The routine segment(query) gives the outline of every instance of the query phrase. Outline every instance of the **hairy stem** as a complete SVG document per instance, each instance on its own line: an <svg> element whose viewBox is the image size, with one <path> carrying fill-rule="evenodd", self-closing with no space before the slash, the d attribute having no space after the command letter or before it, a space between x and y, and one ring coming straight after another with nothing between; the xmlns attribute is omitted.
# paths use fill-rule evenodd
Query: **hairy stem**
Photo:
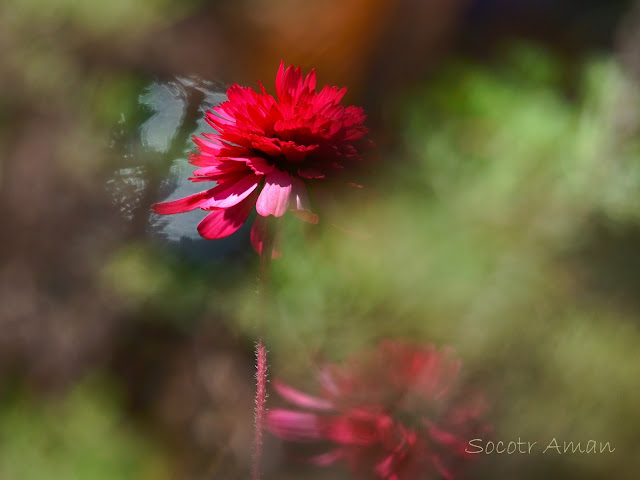
<svg viewBox="0 0 640 480"><path fill-rule="evenodd" d="M255 426L253 452L252 475L252 480L258 480L260 476L260 464L262 452L264 424L266 413L266 404L267 392L266 388L267 378L267 351L261 339L256 346L256 380L257 384L255 404Z"/></svg>
<svg viewBox="0 0 640 480"><path fill-rule="evenodd" d="M266 231L261 252L258 285L258 293L263 314L260 318L258 328L260 332L258 342L256 346L256 387L255 410L255 422L252 469L251 480L258 480L260 476L260 465L262 452L264 424L266 413L267 385L267 351L262 340L264 328L264 317L267 313L269 308L267 301L269 286L271 261L274 248L277 225L270 217L266 223Z"/></svg>

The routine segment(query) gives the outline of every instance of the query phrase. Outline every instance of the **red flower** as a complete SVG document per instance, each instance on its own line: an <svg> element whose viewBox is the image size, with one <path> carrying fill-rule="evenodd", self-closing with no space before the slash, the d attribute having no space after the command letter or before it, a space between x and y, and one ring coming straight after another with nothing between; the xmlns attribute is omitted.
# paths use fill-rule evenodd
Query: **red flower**
<svg viewBox="0 0 640 480"><path fill-rule="evenodd" d="M199 208L210 212L197 227L201 236L210 239L224 238L237 231L255 207L259 216L251 231L251 241L256 251L261 252L265 229L264 218L270 215L281 217L288 209L305 221L317 224L318 216L312 212L308 197L307 184L332 176L360 158L360 146L368 130L363 124L365 116L361 108L339 105L347 89L327 86L316 93L316 74L313 69L304 79L301 68L286 67L281 63L276 79L277 100L260 85L262 93L257 93L250 88L233 85L227 90L228 100L206 113L206 121L218 132L193 138L200 152L190 155L190 163L202 168L194 170L193 182L216 182L216 186L205 191L177 200L153 205L153 210L160 214L175 214Z"/></svg>
<svg viewBox="0 0 640 480"><path fill-rule="evenodd" d="M483 400L477 396L463 396L453 388L461 363L447 351L438 351L431 347L420 347L401 342L386 341L363 357L351 359L344 368L330 366L321 370L320 381L322 388L322 397L310 396L280 382L275 382L275 388L284 399L297 406L317 413L278 409L269 412L267 426L273 434L284 439L298 442L321 441L334 444L330 451L311 459L314 464L329 465L340 459L346 461L351 470L362 477L389 480L406 480L420 478L453 478L455 467L471 455L464 451L469 448L468 442L483 428L477 419L484 409Z"/></svg>

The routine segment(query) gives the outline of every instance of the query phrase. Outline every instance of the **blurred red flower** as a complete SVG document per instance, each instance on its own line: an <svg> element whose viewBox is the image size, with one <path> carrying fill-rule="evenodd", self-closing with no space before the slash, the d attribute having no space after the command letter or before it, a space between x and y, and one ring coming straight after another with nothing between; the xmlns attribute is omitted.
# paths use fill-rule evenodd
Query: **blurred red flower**
<svg viewBox="0 0 640 480"><path fill-rule="evenodd" d="M250 88L233 85L227 90L228 100L206 113L206 121L218 132L193 138L200 152L190 155L190 163L202 168L194 170L193 182L216 182L216 186L205 191L177 200L153 205L153 210L160 214L175 214L199 208L210 212L197 226L200 235L209 239L223 238L237 231L255 207L259 215L251 231L251 241L257 252L261 252L265 231L264 218L270 215L281 217L288 209L305 221L316 224L319 218L311 209L307 189L308 183L332 176L360 158L361 147L368 130L363 124L366 117L360 107L339 105L347 89L327 86L316 92L316 74L314 69L304 79L301 68L285 67L282 61L276 77L277 99L267 93L261 83L261 94Z"/></svg>
<svg viewBox="0 0 640 480"><path fill-rule="evenodd" d="M471 440L486 429L478 419L484 410L484 402L481 396L465 394L454 387L461 363L447 350L439 351L430 346L425 347L397 341L385 341L377 348L364 355L350 359L344 368L329 366L322 369L319 378L322 389L321 397L310 396L280 382L275 382L275 388L284 399L297 406L316 413L281 409L269 411L267 425L272 434L287 440L299 442L328 442L334 445L328 452L312 458L312 462L319 465L328 465L340 460L345 461L353 473L363 478L375 478L387 480L405 480L421 478L454 478L456 470L471 455L465 452Z"/></svg>

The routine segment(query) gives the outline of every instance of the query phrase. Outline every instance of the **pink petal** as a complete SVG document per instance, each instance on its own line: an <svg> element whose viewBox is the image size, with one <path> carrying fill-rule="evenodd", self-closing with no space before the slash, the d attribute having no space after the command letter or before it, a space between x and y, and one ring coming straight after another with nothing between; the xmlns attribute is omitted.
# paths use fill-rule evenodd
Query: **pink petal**
<svg viewBox="0 0 640 480"><path fill-rule="evenodd" d="M153 204L151 207L154 212L163 215L187 212L198 208L206 199L213 189L211 189L206 191L197 193L183 198L167 202Z"/></svg>
<svg viewBox="0 0 640 480"><path fill-rule="evenodd" d="M252 171L243 164L239 164L236 162L226 162L221 165L230 164L238 165L238 168L226 168L222 170L218 167L213 166L201 168L194 171L194 177L189 177L190 181L194 182L217 181L218 185L236 183L239 177L244 176L251 175Z"/></svg>
<svg viewBox="0 0 640 480"><path fill-rule="evenodd" d="M334 105L338 104L347 92L346 88L339 89L335 86L331 87L332 86L327 85L320 91L315 99L314 103L318 109L325 105Z"/></svg>
<svg viewBox="0 0 640 480"><path fill-rule="evenodd" d="M294 69L294 66L290 66L285 73L284 85L289 94L292 98L297 98L303 84L303 75L301 66Z"/></svg>
<svg viewBox="0 0 640 480"><path fill-rule="evenodd" d="M213 175L189 177L188 180L195 183L202 182L210 182L219 180L220 177L224 177L226 175L224 174L215 174Z"/></svg>
<svg viewBox="0 0 640 480"><path fill-rule="evenodd" d="M445 468L440 459L440 458L434 455L432 458L434 464L442 477L446 480L453 480L454 476L452 471L449 469Z"/></svg>
<svg viewBox="0 0 640 480"><path fill-rule="evenodd" d="M381 478L387 478L393 474L394 462L394 454L389 455L383 460L377 464L374 468L375 473Z"/></svg>
<svg viewBox="0 0 640 480"><path fill-rule="evenodd" d="M331 367L327 367L325 366L320 369L318 373L318 379L323 388L331 395L336 396L340 395L341 391Z"/></svg>
<svg viewBox="0 0 640 480"><path fill-rule="evenodd" d="M280 148L272 141L264 140L259 141L253 141L251 145L254 149L259 150L270 156L279 157L281 154Z"/></svg>
<svg viewBox="0 0 640 480"><path fill-rule="evenodd" d="M265 178L265 184L259 197L256 204L256 209L259 215L265 216L272 215L279 217L285 213L289 204L289 200L292 188L292 180L290 175L286 172L277 169L269 173Z"/></svg>
<svg viewBox="0 0 640 480"><path fill-rule="evenodd" d="M261 157L252 157L247 159L247 166L251 168L256 174L263 175L267 175L276 168L265 159Z"/></svg>
<svg viewBox="0 0 640 480"><path fill-rule="evenodd" d="M307 189L303 181L295 177L291 177L292 189L290 197L289 207L293 214L295 215L300 219L309 223L316 224L318 223L318 215L311 211L310 203L308 198Z"/></svg>
<svg viewBox="0 0 640 480"><path fill-rule="evenodd" d="M255 191L242 202L226 209L217 209L208 214L198 225L197 229L201 236L208 239L217 239L226 237L234 233L243 225L254 206L257 196L257 192Z"/></svg>
<svg viewBox="0 0 640 480"><path fill-rule="evenodd" d="M277 97L278 95L278 99L281 99L284 91L283 87L284 79L284 71L285 73L284 61L282 60L279 67L276 77L276 82L275 82Z"/></svg>
<svg viewBox="0 0 640 480"><path fill-rule="evenodd" d="M233 116L232 112L225 110L225 107L231 106L229 102L225 102L214 109L207 112L205 117L205 121L218 132L222 132L226 130L226 127L231 127L236 125L236 120ZM232 118L228 118L224 115L226 114Z"/></svg>
<svg viewBox="0 0 640 480"><path fill-rule="evenodd" d="M230 124L234 124L235 120L232 113L226 109L231 105L227 100L221 104L213 108L212 110L207 112L206 119L212 117L219 122Z"/></svg>
<svg viewBox="0 0 640 480"><path fill-rule="evenodd" d="M199 154L194 152L190 152L188 156L188 160L190 164L197 166L203 167L207 167L219 163L218 158L212 155L208 154Z"/></svg>
<svg viewBox="0 0 640 480"><path fill-rule="evenodd" d="M231 104L254 103L254 99L256 94L251 88L247 87L243 87L239 85L235 84L230 86L227 90L227 96Z"/></svg>
<svg viewBox="0 0 640 480"><path fill-rule="evenodd" d="M317 76L315 69L312 69L305 79L303 87L309 90L310 91L314 90L316 88Z"/></svg>
<svg viewBox="0 0 640 480"><path fill-rule="evenodd" d="M320 426L326 438L334 442L349 445L371 446L379 441L376 422L377 418L370 416L372 418L361 418L339 417L330 418L324 417L319 417Z"/></svg>
<svg viewBox="0 0 640 480"><path fill-rule="evenodd" d="M322 431L318 428L317 421L318 417L314 414L297 412L295 411L280 409L275 409L268 412L266 425L268 430L274 435L283 439L302 442L307 441L314 441L323 439Z"/></svg>
<svg viewBox="0 0 640 480"><path fill-rule="evenodd" d="M255 251L261 256L262 252L265 236L267 233L267 222L270 220L265 217L257 216L252 227L250 235L250 241ZM274 241L274 245L272 251L272 259L279 258L282 254L276 249ZM276 242L277 240L277 231L276 233Z"/></svg>
<svg viewBox="0 0 640 480"><path fill-rule="evenodd" d="M263 96L267 96L268 95L264 86L260 80L258 80L258 83L260 88L263 95ZM281 65L283 65L283 61L281 61Z"/></svg>
<svg viewBox="0 0 640 480"><path fill-rule="evenodd" d="M276 78L276 90L279 102L284 103L290 102L292 98L296 98L302 87L302 69L299 67L294 69L294 66L289 66L285 71L284 66L284 62L281 62Z"/></svg>
<svg viewBox="0 0 640 480"><path fill-rule="evenodd" d="M444 445L449 446L457 445L460 442L457 436L449 432L444 431L431 422L425 422L429 435L436 441Z"/></svg>
<svg viewBox="0 0 640 480"><path fill-rule="evenodd" d="M292 141L285 141L281 142L280 149L282 153L286 158L290 162L302 162L306 157L308 151L314 150L314 148L308 149L303 145L298 145Z"/></svg>
<svg viewBox="0 0 640 480"><path fill-rule="evenodd" d="M298 147L292 142L282 142L280 149L283 155L286 157L287 161L294 163L297 162L301 162L305 159L306 155L306 150L302 148Z"/></svg>
<svg viewBox="0 0 640 480"><path fill-rule="evenodd" d="M464 441L453 433L447 432L441 429L432 423L430 422L424 422L427 428L429 436L434 440L440 444L447 447L452 451L458 455L465 456L465 449L468 445L468 443Z"/></svg>
<svg viewBox="0 0 640 480"><path fill-rule="evenodd" d="M219 161L217 164L213 165L206 166L202 168L196 169L193 173L194 176L206 176L221 175L240 172L244 170L248 172L247 166L242 164L238 162L225 162Z"/></svg>
<svg viewBox="0 0 640 480"><path fill-rule="evenodd" d="M194 142L202 153L210 155L215 156L219 154L221 149L224 148L222 144L216 141L209 141L194 135L192 138Z"/></svg>
<svg viewBox="0 0 640 480"><path fill-rule="evenodd" d="M252 193L257 187L262 177L251 174L243 177L235 181L231 179L219 185L208 191L208 198L199 204L200 208L206 209L209 208L228 208L239 203Z"/></svg>
<svg viewBox="0 0 640 480"><path fill-rule="evenodd" d="M325 411L333 409L333 405L330 401L309 395L299 391L279 381L274 381L274 387L282 398L299 407Z"/></svg>
<svg viewBox="0 0 640 480"><path fill-rule="evenodd" d="M340 448L335 450L311 457L308 462L318 466L328 466L334 463L338 460L343 456L343 452Z"/></svg>

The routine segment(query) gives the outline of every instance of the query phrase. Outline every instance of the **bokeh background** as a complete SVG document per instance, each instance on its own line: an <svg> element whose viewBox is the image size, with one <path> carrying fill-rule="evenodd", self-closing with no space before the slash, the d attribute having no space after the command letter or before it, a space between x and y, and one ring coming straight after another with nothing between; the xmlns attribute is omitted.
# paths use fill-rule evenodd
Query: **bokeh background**
<svg viewBox="0 0 640 480"><path fill-rule="evenodd" d="M253 422L253 344L262 321L270 351L270 375L314 392L311 372L321 360L338 361L389 336L454 347L463 361L466 378L485 391L493 406L488 417L497 440L611 442L614 454L480 455L466 476L481 479L633 479L640 467L640 4L609 0L299 0L181 1L4 0L0 5L0 480L184 480L248 478ZM194 230L202 212L160 218L150 213L150 204L195 191L188 183L190 136L209 129L201 120L206 109L224 100L225 86L233 82L256 87L258 78L271 90L280 60L318 70L319 82L349 87L347 101L365 107L379 158L354 198L337 202L327 219L311 231L289 221L282 259L273 262L272 302L259 308L256 299L258 258L249 245L247 227L223 241L204 241ZM288 462L289 448L272 438L265 447L264 478L348 478L343 471Z"/></svg>

